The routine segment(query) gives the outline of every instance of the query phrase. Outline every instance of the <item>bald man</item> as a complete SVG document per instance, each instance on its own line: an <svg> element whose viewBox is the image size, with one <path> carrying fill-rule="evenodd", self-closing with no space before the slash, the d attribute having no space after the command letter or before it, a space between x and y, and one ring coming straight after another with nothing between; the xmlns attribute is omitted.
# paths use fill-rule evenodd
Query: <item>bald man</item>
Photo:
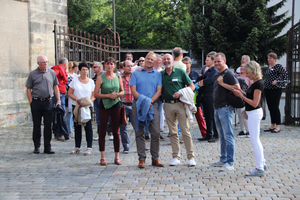
<svg viewBox="0 0 300 200"><path fill-rule="evenodd" d="M27 96L31 109L32 116L33 122L33 135L34 149L33 153L38 154L40 153L41 125L42 118L43 116L44 128L44 153L48 154L52 154L56 153L51 149L51 144L50 144L52 136L51 132L52 132L51 124L52 120L53 100L52 102L53 91L57 100L56 106L61 104L59 88L58 87L58 80L55 72L51 69L47 68L49 62L46 56L42 55L37 58L38 68L30 72L27 80L26 87L27 88L26 92Z"/></svg>

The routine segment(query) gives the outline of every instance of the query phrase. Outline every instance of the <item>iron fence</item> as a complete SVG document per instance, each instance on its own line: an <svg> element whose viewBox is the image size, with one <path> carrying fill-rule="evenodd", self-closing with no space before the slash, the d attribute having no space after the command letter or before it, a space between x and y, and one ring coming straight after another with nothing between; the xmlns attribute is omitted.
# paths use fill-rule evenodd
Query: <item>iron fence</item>
<svg viewBox="0 0 300 200"><path fill-rule="evenodd" d="M57 23L55 19L54 23L54 27L55 53L55 64L59 64L58 63L59 58L64 57L68 59L69 61L86 62L89 64L93 64L95 61L99 62L104 61L108 57L113 57L118 63L120 60L120 37L118 33L107 27L99 36L92 34L86 33L79 30L63 26L57 26Z"/></svg>
<svg viewBox="0 0 300 200"><path fill-rule="evenodd" d="M300 48L299 50L300 42L300 22L299 22L293 26L287 33L288 38L287 45L287 63L286 68L291 82L288 85L286 89L286 93L285 116L285 124L288 125L300 125L300 69Z"/></svg>

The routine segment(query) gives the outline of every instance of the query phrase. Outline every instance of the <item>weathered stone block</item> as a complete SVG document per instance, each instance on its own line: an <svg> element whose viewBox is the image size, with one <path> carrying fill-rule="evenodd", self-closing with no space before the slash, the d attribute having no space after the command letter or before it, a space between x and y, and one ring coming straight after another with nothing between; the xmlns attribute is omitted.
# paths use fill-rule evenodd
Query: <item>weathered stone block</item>
<svg viewBox="0 0 300 200"><path fill-rule="evenodd" d="M32 21L30 24L30 32L35 33L41 33L41 27L42 27L41 23Z"/></svg>
<svg viewBox="0 0 300 200"><path fill-rule="evenodd" d="M40 10L32 10L30 13L29 20L30 18L30 22L31 21L37 22L44 23L46 19L46 13Z"/></svg>

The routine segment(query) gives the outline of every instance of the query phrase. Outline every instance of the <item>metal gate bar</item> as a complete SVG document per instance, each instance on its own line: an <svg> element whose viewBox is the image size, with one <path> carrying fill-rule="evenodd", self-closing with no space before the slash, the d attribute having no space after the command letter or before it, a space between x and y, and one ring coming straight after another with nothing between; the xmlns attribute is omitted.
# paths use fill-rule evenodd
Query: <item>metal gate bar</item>
<svg viewBox="0 0 300 200"><path fill-rule="evenodd" d="M287 45L287 64L286 66L289 77L291 82L288 85L286 89L286 93L285 116L285 124L288 125L300 125L300 47L299 49L300 43L300 22L299 22L293 26L287 33L288 38Z"/></svg>
<svg viewBox="0 0 300 200"><path fill-rule="evenodd" d="M118 33L114 33L111 28L107 28L100 34L99 38L97 35L95 36L88 33L76 30L72 28L67 27L63 26L57 26L57 23L55 19L54 24L54 28L55 52L55 64L59 64L58 63L59 58L64 57L70 61L85 62L92 65L95 61L99 62L103 61L108 57L113 57L118 63L120 60L120 37Z"/></svg>

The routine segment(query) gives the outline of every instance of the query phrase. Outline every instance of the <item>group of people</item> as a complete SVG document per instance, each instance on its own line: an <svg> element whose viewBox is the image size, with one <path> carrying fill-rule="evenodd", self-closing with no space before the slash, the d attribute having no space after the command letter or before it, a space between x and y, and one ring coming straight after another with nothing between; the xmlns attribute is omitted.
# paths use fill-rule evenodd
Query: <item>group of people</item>
<svg viewBox="0 0 300 200"><path fill-rule="evenodd" d="M145 140L150 140L150 150L153 166L161 167L165 166L159 159L159 152L160 142L163 138L160 134L164 121L163 112L166 117L172 149L172 159L169 166L175 166L180 164L181 157L179 132L181 132L188 159L188 166L196 166L193 143L190 131L190 122L193 118L194 112L202 137L197 140L212 142L220 140L221 154L220 159L211 166L220 167L220 171L234 170L234 162L235 142L232 125L232 118L234 107L230 103L228 97L232 92L245 102L245 109L239 110L241 129L240 135L250 135L250 139L254 149L256 160L256 167L246 175L264 175L264 171L267 167L260 138L260 124L263 114L261 97L264 92L271 115L272 125L266 130L275 133L280 131L280 119L279 102L282 90L288 82L287 74L281 65L275 63L277 58L276 53L269 53L268 58L270 66L265 75L265 79L263 82L260 65L246 55L242 57L242 64L237 73L239 77L229 70L224 53L211 52L207 54L204 68L199 74L191 69L191 59L183 56L182 48L176 47L171 54L158 55L151 51L134 63L132 54L126 54L125 61L119 64L119 69L116 73L117 62L109 56L104 62L105 73L102 72L102 64L98 62L94 63L93 68L95 76L92 80L88 77L89 65L83 62L78 65L79 75L74 74L76 66L69 67L69 78L66 71L69 61L65 58L59 59L59 64L49 69L47 56L39 56L37 60L38 68L30 73L26 84L27 90L27 95L31 108L33 120L33 131L34 153L40 153L41 120L44 116L44 153L54 154L51 148L51 120L53 107L62 106L68 101L68 132L72 133L70 120L74 120L75 138L75 148L69 153L74 154L80 153L82 136L82 124L86 132L87 149L83 155L90 155L92 151L93 132L91 120L81 123L79 115L81 106L89 108L91 114L93 104L96 114L99 149L101 154L100 165L107 165L105 154L105 139L108 121L111 123L115 156L115 164L122 165L119 156L121 142L125 153L129 152L129 137L127 131L127 125L120 124L121 117L121 107L124 106L126 115L134 129L139 162L138 167L145 168L146 152ZM249 86L246 90L242 90L238 78L244 79ZM53 133L58 140L66 140L70 136ZM248 120L243 119L241 112L246 112ZM68 85L68 92L63 86ZM66 92L69 100L65 101ZM194 95L199 95L195 99Z"/></svg>

